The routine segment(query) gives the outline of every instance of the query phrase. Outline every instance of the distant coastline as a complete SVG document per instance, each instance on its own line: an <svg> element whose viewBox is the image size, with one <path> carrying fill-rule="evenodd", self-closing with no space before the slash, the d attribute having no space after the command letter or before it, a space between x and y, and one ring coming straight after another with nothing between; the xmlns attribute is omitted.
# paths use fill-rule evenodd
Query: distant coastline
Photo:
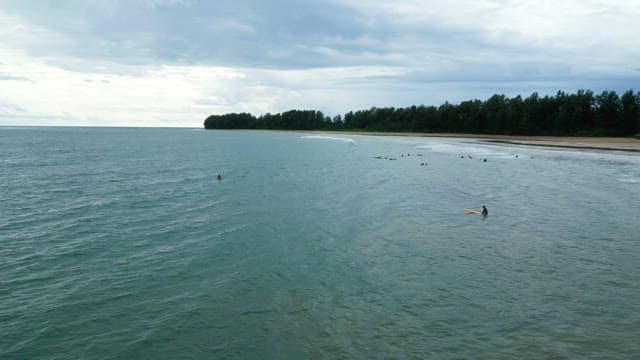
<svg viewBox="0 0 640 360"><path fill-rule="evenodd" d="M204 129L249 129L359 131L428 134L438 133L529 136L624 137L640 137L640 94L628 89L621 97L615 91L604 91L598 95L589 90L579 90L572 95L559 90L555 96L540 96L535 92L525 98L518 96L511 98L501 95L494 95L485 100L467 100L455 105L447 102L438 106L427 106L423 105L400 108L391 107L352 111L332 118L317 110L291 110L274 114L268 113L257 116L247 113L212 114L204 120Z"/></svg>
<svg viewBox="0 0 640 360"><path fill-rule="evenodd" d="M640 93L630 90L619 96L615 91L605 91L597 95L589 90L579 90L572 95L559 90L555 96L540 96L535 92L525 99L520 96L509 98L504 95L494 95L486 100L470 100L455 104L445 103L439 106L413 106L402 108L375 108L353 111L331 118L316 110L291 110L281 113L256 116L249 113L232 113L208 116L203 123L205 129L238 129L261 130L305 131L388 136L439 137L473 138L488 142L521 145L640 152Z"/></svg>

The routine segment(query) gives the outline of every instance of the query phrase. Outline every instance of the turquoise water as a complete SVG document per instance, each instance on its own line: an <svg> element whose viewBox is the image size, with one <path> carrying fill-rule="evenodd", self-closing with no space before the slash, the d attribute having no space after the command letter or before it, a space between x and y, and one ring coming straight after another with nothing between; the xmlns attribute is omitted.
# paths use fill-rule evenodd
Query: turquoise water
<svg viewBox="0 0 640 360"><path fill-rule="evenodd" d="M0 127L0 359L245 359L502 358L636 358L640 352L640 234L640 155L631 153L566 150L492 145L470 140L353 136L274 132L207 131L196 129L48 128L20 128ZM489 217L465 215L464 208L479 208L486 203Z"/></svg>

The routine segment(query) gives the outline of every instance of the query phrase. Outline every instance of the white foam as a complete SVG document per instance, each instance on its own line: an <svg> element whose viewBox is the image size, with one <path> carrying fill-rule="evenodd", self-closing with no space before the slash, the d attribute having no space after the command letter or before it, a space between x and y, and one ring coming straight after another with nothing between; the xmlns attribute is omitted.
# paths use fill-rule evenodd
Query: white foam
<svg viewBox="0 0 640 360"><path fill-rule="evenodd" d="M618 178L618 181L625 183L631 183L636 184L640 183L640 178L624 177L622 178Z"/></svg>
<svg viewBox="0 0 640 360"><path fill-rule="evenodd" d="M340 137L321 135L304 135L306 136L301 136L302 139L308 139L325 140L340 141L348 143L351 145L356 145L356 143L353 139L344 137Z"/></svg>

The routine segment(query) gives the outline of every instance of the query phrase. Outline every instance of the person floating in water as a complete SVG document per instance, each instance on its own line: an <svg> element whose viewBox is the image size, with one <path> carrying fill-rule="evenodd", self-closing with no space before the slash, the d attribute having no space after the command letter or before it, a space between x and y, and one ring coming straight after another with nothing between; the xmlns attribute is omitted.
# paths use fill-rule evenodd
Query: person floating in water
<svg viewBox="0 0 640 360"><path fill-rule="evenodd" d="M482 213L481 213L483 217L487 217L488 215L488 210L484 204L482 207L483 208Z"/></svg>
<svg viewBox="0 0 640 360"><path fill-rule="evenodd" d="M217 180L219 181L222 180L222 177L219 173L217 176Z"/></svg>

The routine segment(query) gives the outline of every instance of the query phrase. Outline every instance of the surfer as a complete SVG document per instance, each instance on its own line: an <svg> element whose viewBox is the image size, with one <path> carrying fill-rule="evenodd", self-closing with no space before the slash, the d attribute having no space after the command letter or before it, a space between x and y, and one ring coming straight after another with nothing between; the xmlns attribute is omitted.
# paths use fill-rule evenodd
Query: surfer
<svg viewBox="0 0 640 360"><path fill-rule="evenodd" d="M489 216L488 215L488 211L485 205L483 205L482 208L483 208L482 212L482 216L485 217Z"/></svg>
<svg viewBox="0 0 640 360"><path fill-rule="evenodd" d="M217 176L217 180L219 181L222 180L222 177L219 173Z"/></svg>

